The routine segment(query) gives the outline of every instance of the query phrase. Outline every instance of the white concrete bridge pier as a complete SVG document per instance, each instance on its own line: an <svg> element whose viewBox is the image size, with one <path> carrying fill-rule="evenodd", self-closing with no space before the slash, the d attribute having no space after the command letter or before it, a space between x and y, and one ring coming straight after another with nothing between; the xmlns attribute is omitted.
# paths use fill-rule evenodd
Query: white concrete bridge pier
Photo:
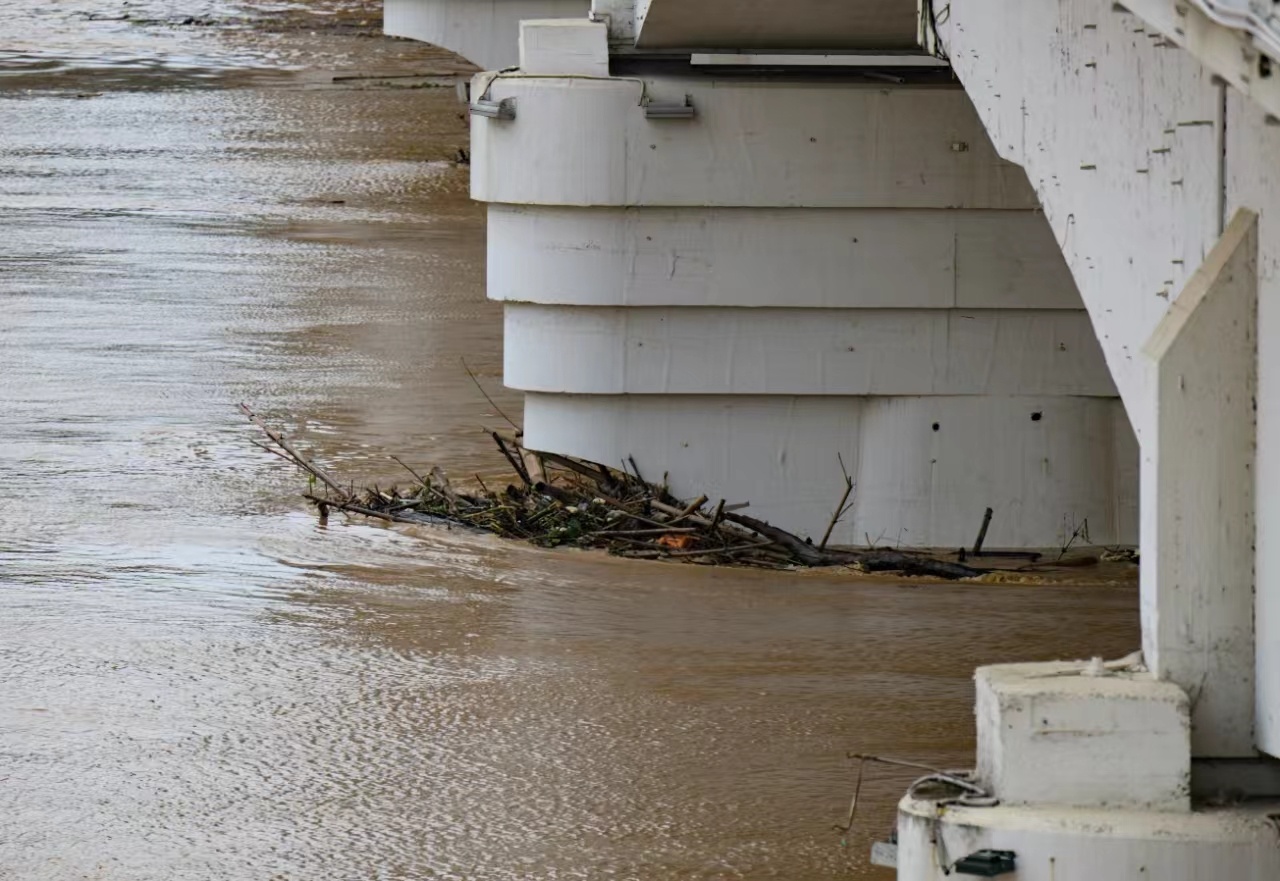
<svg viewBox="0 0 1280 881"><path fill-rule="evenodd" d="M996 155L963 91L927 56L881 59L896 66L887 83L875 61L850 54L822 67L788 61L762 72L735 55L734 66L670 63L668 45L702 37L650 3L637 36L617 3L599 20L524 22L519 70L476 77L471 102L491 115L473 115L472 196L489 204L489 296L506 303L505 382L526 392L525 431L529 446L614 463L633 456L647 478L668 474L675 493L749 502L755 515L820 538L843 486L841 462L857 483L855 507L833 537L836 543L962 546L972 542L987 506L995 508L989 546L1053 546L1085 519L1095 542L1134 541L1137 449L1090 323L1023 171ZM796 41L816 35L763 28Z"/></svg>
<svg viewBox="0 0 1280 881"><path fill-rule="evenodd" d="M907 796L899 813L899 878L941 879L973 856L1016 864L1016 877L1025 881L1096 881L1114 879L1280 878L1280 738L1280 472L1272 453L1280 423L1280 275L1280 129L1273 125L1280 103L1270 68L1277 58L1272 4L1238 0L1134 0L1133 10L1102 0L933 3L938 37L1001 155L1025 167L1076 281L1140 441L1143 654L1136 662L1006 665L977 671L978 780L984 797L953 800Z"/></svg>
<svg viewBox="0 0 1280 881"><path fill-rule="evenodd" d="M386 34L427 42L453 52L484 69L502 69L518 64L519 22L527 19L584 18L590 7L590 0L383 0L384 30Z"/></svg>

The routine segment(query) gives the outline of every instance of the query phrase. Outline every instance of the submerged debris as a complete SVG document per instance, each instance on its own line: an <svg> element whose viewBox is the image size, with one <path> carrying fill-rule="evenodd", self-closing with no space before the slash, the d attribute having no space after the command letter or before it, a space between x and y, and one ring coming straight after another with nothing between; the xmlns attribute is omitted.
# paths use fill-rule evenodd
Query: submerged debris
<svg viewBox="0 0 1280 881"><path fill-rule="evenodd" d="M282 434L270 428L244 403L240 410L265 433L270 442L256 444L309 473L313 486L304 496L316 506L323 521L333 509L392 522L460 525L545 547L567 546L602 549L618 556L647 559L668 559L704 564L732 564L776 569L844 565L864 571L881 571L955 579L981 575L983 570L918 554L885 549L858 551L836 550L817 545L777 527L738 512L748 505L712 504L706 496L684 501L671 495L666 486L644 480L632 459L622 470L571 457L523 448L516 434L491 433L494 442L511 467L517 480L500 489L488 487L477 474L475 488L456 487L438 467L424 475L399 462L414 479L403 487L356 489L342 486L322 468L298 452Z"/></svg>

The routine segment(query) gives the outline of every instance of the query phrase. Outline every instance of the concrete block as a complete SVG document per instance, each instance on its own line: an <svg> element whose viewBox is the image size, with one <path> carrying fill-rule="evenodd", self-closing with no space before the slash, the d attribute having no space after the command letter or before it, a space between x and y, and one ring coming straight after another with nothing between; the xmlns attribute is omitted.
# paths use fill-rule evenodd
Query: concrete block
<svg viewBox="0 0 1280 881"><path fill-rule="evenodd" d="M1001 665L979 668L975 676L979 779L1006 805L1050 804L1069 807L1118 807L1165 811L1190 810L1190 728L1188 695L1179 687L1144 674L1083 675L1085 664L1053 662Z"/></svg>
<svg viewBox="0 0 1280 881"><path fill-rule="evenodd" d="M519 43L521 71L526 74L608 77L608 57L607 28L603 22L594 22L584 19L541 19L521 22Z"/></svg>
<svg viewBox="0 0 1280 881"><path fill-rule="evenodd" d="M1192 714L1192 744L1196 757L1251 757L1254 753L1254 520L1257 377L1257 214L1242 208L1170 308L1142 351L1149 361L1155 394L1154 435L1144 440L1142 461L1143 549L1142 591L1144 652L1155 675L1179 684L1196 696Z"/></svg>

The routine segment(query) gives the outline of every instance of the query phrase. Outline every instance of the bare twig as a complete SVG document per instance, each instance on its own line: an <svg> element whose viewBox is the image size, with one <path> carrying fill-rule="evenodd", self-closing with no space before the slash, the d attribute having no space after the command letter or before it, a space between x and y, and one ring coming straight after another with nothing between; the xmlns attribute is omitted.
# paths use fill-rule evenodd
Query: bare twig
<svg viewBox="0 0 1280 881"><path fill-rule="evenodd" d="M716 507L710 523L710 528L714 533L723 517L725 506L725 499L720 499Z"/></svg>
<svg viewBox="0 0 1280 881"><path fill-rule="evenodd" d="M696 512L708 501L708 497L704 494L691 502L676 516L672 522L678 522L691 516Z"/></svg>
<svg viewBox="0 0 1280 881"><path fill-rule="evenodd" d="M979 532L973 546L972 551L973 556L978 556L982 554L982 549L993 514L993 509L990 507L986 507Z"/></svg>
<svg viewBox="0 0 1280 881"><path fill-rule="evenodd" d="M852 830L854 823L858 801L862 784L867 758L862 757L859 763L855 789L851 801L845 825L834 824L833 828L843 833L847 833Z"/></svg>
<svg viewBox="0 0 1280 881"><path fill-rule="evenodd" d="M302 496L321 507L322 513L326 508L331 507L373 518L393 522L422 524L422 520L404 517L391 513L374 509L347 501L317 496L307 493Z"/></svg>
<svg viewBox="0 0 1280 881"><path fill-rule="evenodd" d="M516 473L522 480L526 486L532 487L534 483L519 458L511 452L498 432L494 431L490 433L500 450L507 459Z"/></svg>
<svg viewBox="0 0 1280 881"><path fill-rule="evenodd" d="M1074 542L1082 537L1088 542L1088 521L1086 516L1074 530L1066 540L1062 546L1057 560L1061 561ZM1064 527L1067 520L1065 514L1064 516Z"/></svg>
<svg viewBox="0 0 1280 881"><path fill-rule="evenodd" d="M295 450L281 434L268 427L264 421L245 404L241 403L238 408L277 445L286 453L291 461L314 476L344 498L349 499L353 494L346 491L331 477L321 468Z"/></svg>
<svg viewBox="0 0 1280 881"><path fill-rule="evenodd" d="M428 482L425 478L395 455L391 455L390 458L401 466L421 483L425 486Z"/></svg>
<svg viewBox="0 0 1280 881"><path fill-rule="evenodd" d="M845 505L854 488L855 484L844 466L841 454L837 451L837 457L845 483L844 491L833 513L818 547L820 551L825 550L827 543L834 528L841 518L850 509Z"/></svg>
<svg viewBox="0 0 1280 881"><path fill-rule="evenodd" d="M509 417L505 413L493 400L485 390L474 373L471 370L464 359L460 358L463 367L466 372L482 395L499 416L515 429L518 433L522 432L522 428Z"/></svg>
<svg viewBox="0 0 1280 881"><path fill-rule="evenodd" d="M725 520L745 527L773 541L786 548L800 561L810 565L831 565L838 561L834 555L828 555L792 534L759 520L739 514L726 512L724 516ZM846 562L851 560L841 558L838 562Z"/></svg>
<svg viewBox="0 0 1280 881"><path fill-rule="evenodd" d="M955 773L926 764L910 761L853 752L845 754L847 758L860 760L864 762L868 761L895 766L921 770L937 774Z"/></svg>

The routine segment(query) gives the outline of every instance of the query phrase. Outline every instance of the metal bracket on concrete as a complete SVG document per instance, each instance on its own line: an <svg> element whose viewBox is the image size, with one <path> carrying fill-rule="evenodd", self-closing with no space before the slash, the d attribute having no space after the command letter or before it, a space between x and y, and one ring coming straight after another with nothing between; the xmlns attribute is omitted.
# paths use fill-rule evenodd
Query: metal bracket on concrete
<svg viewBox="0 0 1280 881"><path fill-rule="evenodd" d="M682 103L674 102L665 102L647 101L642 105L645 117L649 119L692 119L697 113L690 97L686 96Z"/></svg>
<svg viewBox="0 0 1280 881"><path fill-rule="evenodd" d="M515 98L505 98L499 101L485 100L484 99L475 101L470 104L470 112L474 115L492 119L507 120L514 120L516 117Z"/></svg>

